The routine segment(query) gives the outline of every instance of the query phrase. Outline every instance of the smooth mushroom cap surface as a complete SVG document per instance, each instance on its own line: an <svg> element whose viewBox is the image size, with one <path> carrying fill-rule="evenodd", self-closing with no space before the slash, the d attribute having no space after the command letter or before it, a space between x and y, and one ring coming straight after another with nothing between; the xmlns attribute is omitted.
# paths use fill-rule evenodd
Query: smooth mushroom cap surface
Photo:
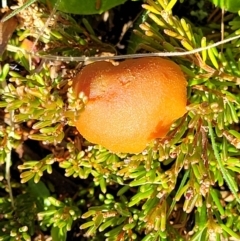
<svg viewBox="0 0 240 241"><path fill-rule="evenodd" d="M147 144L152 140L156 138L165 137L170 128L171 124L177 119L184 115L186 111L187 96L187 92L186 88L187 84L186 80L179 66L173 62L164 58L154 57L145 57L147 58L131 59L120 62L118 66L114 66L109 62L96 62L88 65L73 79L73 88L78 95L81 91L87 96L88 101L85 107L76 123L76 127L83 137L93 143L101 145L114 152L137 153L143 151Z"/></svg>

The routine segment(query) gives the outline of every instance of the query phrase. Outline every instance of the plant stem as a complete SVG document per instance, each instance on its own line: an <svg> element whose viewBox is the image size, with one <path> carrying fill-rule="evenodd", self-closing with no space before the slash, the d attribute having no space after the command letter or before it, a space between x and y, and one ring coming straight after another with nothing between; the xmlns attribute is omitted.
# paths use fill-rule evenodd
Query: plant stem
<svg viewBox="0 0 240 241"><path fill-rule="evenodd" d="M224 179L229 187L229 188L236 199L238 203L240 203L240 199L238 196L238 188L235 181L231 175L228 171L224 166L222 159L220 157L215 140L215 138L211 122L209 120L208 122L209 134L211 139L213 151L219 167Z"/></svg>

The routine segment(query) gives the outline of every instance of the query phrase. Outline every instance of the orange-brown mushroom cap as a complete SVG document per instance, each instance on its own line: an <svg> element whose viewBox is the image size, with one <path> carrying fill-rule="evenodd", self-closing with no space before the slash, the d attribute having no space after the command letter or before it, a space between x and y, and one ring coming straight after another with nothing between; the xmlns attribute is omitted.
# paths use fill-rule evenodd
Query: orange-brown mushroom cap
<svg viewBox="0 0 240 241"><path fill-rule="evenodd" d="M186 105L187 99L186 88L187 82L179 66L173 62L169 60L157 57L148 57L144 58L126 60L115 66L108 62L97 62L88 65L73 79L73 87L78 95L81 91L87 96L88 101L84 109L76 123L76 127L83 137L93 143L101 145L114 152L137 153L143 151L148 142L156 138L165 137L172 123L186 112Z"/></svg>

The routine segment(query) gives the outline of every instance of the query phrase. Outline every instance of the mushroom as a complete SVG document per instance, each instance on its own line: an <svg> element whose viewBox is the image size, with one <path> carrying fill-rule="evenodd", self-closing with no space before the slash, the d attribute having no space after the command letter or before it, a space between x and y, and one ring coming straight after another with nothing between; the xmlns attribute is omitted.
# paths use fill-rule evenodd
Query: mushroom
<svg viewBox="0 0 240 241"><path fill-rule="evenodd" d="M81 72L73 79L73 88L77 95L82 91L88 99L87 103L79 118L75 123L76 127L84 138L93 143L98 144L108 149L113 152L138 153L144 150L149 142L156 138L161 138L165 137L174 121L182 116L186 113L187 93L186 87L187 82L179 66L170 60L158 57L144 57L146 58L131 59L120 62L116 67L112 63L103 61L90 64L83 68Z"/></svg>

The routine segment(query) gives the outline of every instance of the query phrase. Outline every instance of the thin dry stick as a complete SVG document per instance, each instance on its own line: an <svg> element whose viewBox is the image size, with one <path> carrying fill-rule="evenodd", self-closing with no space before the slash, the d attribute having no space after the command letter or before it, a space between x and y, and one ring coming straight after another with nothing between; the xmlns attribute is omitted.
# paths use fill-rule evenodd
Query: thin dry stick
<svg viewBox="0 0 240 241"><path fill-rule="evenodd" d="M163 52L153 53L131 54L122 55L110 56L93 56L89 57L85 56L77 57L73 57L54 55L43 55L36 53L27 51L19 47L18 47L11 45L7 45L7 50L13 52L20 52L41 58L42 59L51 60L56 61L54 60L59 60L65 62L77 61L81 62L90 61L96 61L114 59L112 60L127 59L139 58L150 57L169 57L184 56L198 53L202 51L210 49L229 42L240 38L240 35L238 35L230 38L219 41L213 44L207 46L194 49L189 51L175 52Z"/></svg>
<svg viewBox="0 0 240 241"><path fill-rule="evenodd" d="M10 168L12 163L11 158L12 147L10 138L8 138L6 146L6 151L5 164L6 162L5 171L5 177L7 181L7 185L9 190L9 194L11 202L13 208L15 207L14 204L13 191L12 193L11 179ZM14 127L13 128L14 123L13 121L14 111L10 111L9 124L11 131ZM2 83L2 85L3 89L7 86L5 79Z"/></svg>
<svg viewBox="0 0 240 241"><path fill-rule="evenodd" d="M225 14L224 8L222 8L221 21L221 40L225 39L224 38L224 12ZM221 45L221 53L223 53L223 45Z"/></svg>
<svg viewBox="0 0 240 241"><path fill-rule="evenodd" d="M201 52L201 51L210 49L217 46L222 45L226 43L237 39L240 38L240 35L238 35L217 42L211 45L204 47L197 48L190 51L174 52L164 52L152 53L132 54L123 55L111 56L102 56L94 57L96 56L90 57L85 56L77 57L69 57L54 55L48 55L34 54L38 57L48 60L59 60L67 62L72 61L83 61L81 62L90 61L96 61L112 59L112 60L127 59L132 58L153 57L170 57L183 56L190 55Z"/></svg>
<svg viewBox="0 0 240 241"><path fill-rule="evenodd" d="M226 43L240 38L240 35L238 35L217 42L213 44L207 46L194 49L190 51L174 52L164 52L152 53L130 54L125 55L109 56L95 56L89 57L85 56L77 57L70 57L54 55L43 55L36 53L30 52L23 49L22 48L11 45L7 45L7 49L8 51L25 53L30 55L33 56L48 60L54 60L52 61L58 60L66 62L75 61L83 62L88 61L95 61L106 60L113 59L111 60L128 59L133 58L154 57L170 57L183 56L190 55L201 52Z"/></svg>
<svg viewBox="0 0 240 241"><path fill-rule="evenodd" d="M12 193L11 179L10 168L12 164L11 155L12 150L11 141L9 140L8 139L7 144L8 142L7 147L5 162L6 163L5 170L5 178L6 178L9 191L9 194L11 202L13 208L15 207L14 203L13 192ZM10 113L10 126L12 130L13 128L13 119L14 113L12 110Z"/></svg>

